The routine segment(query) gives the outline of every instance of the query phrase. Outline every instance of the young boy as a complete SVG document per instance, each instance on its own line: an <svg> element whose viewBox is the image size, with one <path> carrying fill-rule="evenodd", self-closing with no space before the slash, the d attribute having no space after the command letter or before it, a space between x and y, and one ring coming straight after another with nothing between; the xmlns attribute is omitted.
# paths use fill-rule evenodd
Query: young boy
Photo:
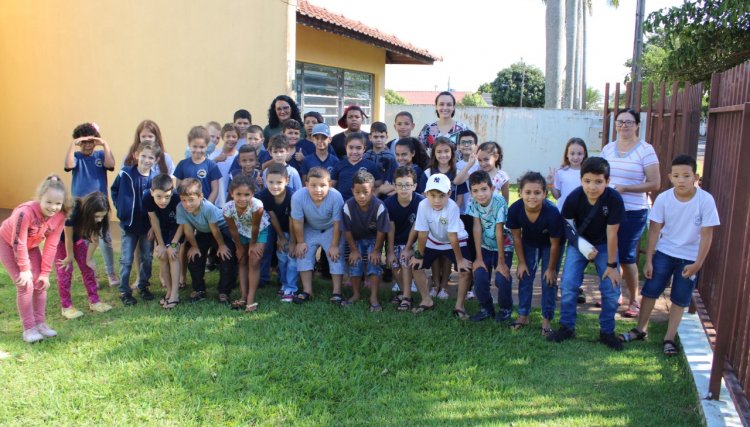
<svg viewBox="0 0 750 427"><path fill-rule="evenodd" d="M306 176L310 169L314 167L324 167L330 174L334 167L339 161L337 157L330 146L331 135L329 126L323 122L315 125L309 133L314 143L314 151L310 154L306 155L300 166L300 172L303 181L306 181Z"/></svg>
<svg viewBox="0 0 750 427"><path fill-rule="evenodd" d="M289 179L289 184L295 192L303 187L302 186L299 174L297 170L291 166L287 164L287 160L289 152L289 144L287 138L283 135L275 135L269 140L268 149L271 154L273 164L279 164L286 167ZM267 173L267 170L263 170L263 180L265 181Z"/></svg>
<svg viewBox="0 0 750 427"><path fill-rule="evenodd" d="M222 174L217 165L206 157L206 150L209 137L207 129L203 126L194 126L188 134L188 142L191 153L191 157L180 161L174 171L174 175L177 179L177 185L180 186L180 181L189 178L197 178L201 184L203 195L209 202L214 203L218 197L219 189L219 182L222 178Z"/></svg>
<svg viewBox="0 0 750 427"><path fill-rule="evenodd" d="M181 182L178 190L181 204L177 208L176 221L181 227L189 248L187 252L188 266L192 280L193 291L190 296L190 303L201 301L206 298L206 288L204 278L206 266L206 257L209 247L213 249L219 261L220 278L218 287L219 293L219 303L229 304L229 294L234 286L237 275L237 265L234 244L221 210L204 198L200 181L195 178L187 178Z"/></svg>
<svg viewBox="0 0 750 427"><path fill-rule="evenodd" d="M581 186L572 191L566 199L562 210L568 241L561 287L560 328L546 338L551 341L560 342L575 337L575 329L578 291L583 279L583 272L589 262L593 261L600 279L601 311L599 316L600 330L599 341L614 350L622 350L622 344L615 334L615 316L621 290L619 285L621 280L617 258L617 232L625 214L623 200L619 193L608 186L610 173L609 163L601 157L590 157L581 165Z"/></svg>
<svg viewBox="0 0 750 427"><path fill-rule="evenodd" d="M369 308L371 312L379 312L383 310L378 300L378 291L381 272L381 256L386 234L390 229L390 222L387 210L382 202L378 198L373 196L374 177L368 171L359 171L352 180L352 191L354 196L345 202L343 210L343 226L345 237L350 249L348 261L353 293L351 298L341 304L345 306L351 305L360 299L360 290L363 271L362 264L362 257L367 258L367 274L371 291Z"/></svg>
<svg viewBox="0 0 750 427"><path fill-rule="evenodd" d="M241 175L248 177L255 181L257 188L261 189L264 188L262 175L257 168L257 151L248 144L240 148L237 159L240 168L231 172L228 180L227 189L229 188L229 185L234 177ZM226 198L229 199L231 195L227 192Z"/></svg>
<svg viewBox="0 0 750 427"><path fill-rule="evenodd" d="M472 130L464 130L459 133L457 139L457 161L456 165L457 175L454 182L459 183L464 182L471 174L479 169L479 164L476 160L476 154L472 161L472 154L474 154L478 145L478 137ZM461 219L467 230L473 230L474 218L470 215L466 213L471 199L471 190L469 194L465 194L460 208L461 212ZM474 234L469 231L469 241L468 245L472 259L476 259L478 253L475 252L476 245L474 239ZM471 300L475 297L471 289L467 293L467 299ZM512 258L512 251L506 251L504 256Z"/></svg>
<svg viewBox="0 0 750 427"><path fill-rule="evenodd" d="M240 109L235 112L233 116L233 122L237 130L239 135L238 144L237 143L238 148L247 143L247 138L246 140L248 129L252 123L252 119L251 115L248 111L244 109Z"/></svg>
<svg viewBox="0 0 750 427"><path fill-rule="evenodd" d="M637 327L619 336L622 341L642 340L646 337L649 320L656 299L662 295L671 278L672 282L670 298L671 302L667 331L663 341L663 354L670 356L679 354L679 349L674 339L685 308L689 306L691 296L696 285L697 275L706 259L712 241L713 229L720 224L719 218L714 199L710 194L695 186L697 165L695 159L688 155L683 154L675 157L672 162L669 178L673 188L665 191L656 198L651 212L644 274L646 281L641 293L641 309Z"/></svg>
<svg viewBox="0 0 750 427"><path fill-rule="evenodd" d="M152 300L154 296L148 289L152 263L152 243L147 237L150 226L146 211L143 205L143 196L151 185L151 181L156 174L151 170L161 154L159 145L145 142L140 144L134 155L137 160L137 164L133 166L124 166L115 180L111 188L112 199L117 211L117 216L120 221L121 236L120 279L119 289L121 293L121 300L124 305L133 305L137 303L129 286L129 279L136 245L140 247L140 258L141 262L139 274L138 287L141 296L144 301Z"/></svg>
<svg viewBox="0 0 750 427"><path fill-rule="evenodd" d="M387 262L396 273L398 290L402 290L402 296L396 295L392 301L397 307L398 311L406 311L411 310L413 304L412 291L412 273L408 263L411 256L412 245L406 243L416 241L416 234L414 228L418 206L424 197L415 192L417 180L417 176L414 170L408 166L399 166L394 173L396 194L390 196L384 201L390 220L390 229L388 233Z"/></svg>
<svg viewBox="0 0 750 427"><path fill-rule="evenodd" d="M293 221L293 233L296 240L295 255L297 259L297 267L304 290L295 297L294 302L299 304L309 301L312 296L312 275L318 248L322 248L329 260L333 286L332 302L338 302L342 301L341 292L342 276L344 272L344 241L341 237L340 225L344 203L340 193L331 186L330 176L327 170L321 167L313 167L307 174L307 187L293 193L291 204L291 217Z"/></svg>
<svg viewBox="0 0 750 427"><path fill-rule="evenodd" d="M303 175L301 168L304 162L304 158L316 152L317 149L316 144L313 140L312 133L316 125L320 124L324 124L324 120L320 113L312 111L305 114L304 117L304 127L307 137L300 140L297 144L298 149L301 151L304 157L300 162L300 174ZM334 151L329 142L327 145L329 153L338 160ZM328 134L330 138L330 130L326 125L326 129L328 129ZM304 176L302 176L302 180L304 181Z"/></svg>
<svg viewBox="0 0 750 427"><path fill-rule="evenodd" d="M281 134L285 136L289 144L289 155L288 164L294 168L299 172L301 162L304 158L305 155L297 144L300 140L302 129L302 125L294 119L287 119L281 125Z"/></svg>
<svg viewBox="0 0 750 427"><path fill-rule="evenodd" d="M290 231L291 202L293 189L288 186L289 181L287 169L283 165L273 164L268 168L266 176L266 188L255 195L263 202L265 211L269 214L272 227L269 230L268 242L276 241L276 249L271 242L267 244L264 254L269 253L275 249L277 255L279 276L282 294L281 302L292 302L295 294L298 290L298 276L296 259L292 253L296 243L293 235ZM268 262L270 268L270 256Z"/></svg>
<svg viewBox="0 0 750 427"><path fill-rule="evenodd" d="M243 144L237 143L236 147L238 151L242 151L242 147L247 146L255 151L257 158L256 167L259 171L263 162L267 162L271 160L271 156L270 155L264 146L263 130L264 129L257 125L250 125L246 132L246 138ZM236 157L229 168L229 175L232 175L241 169L241 165L239 163L239 157Z"/></svg>
<svg viewBox="0 0 750 427"><path fill-rule="evenodd" d="M179 302L179 283L180 265L178 256L180 244L182 240L181 234L182 230L178 225L176 219L176 213L177 207L180 202L178 197L174 197L174 186L172 177L167 174L160 174L153 178L150 191L144 196L143 205L148 214L155 241L154 255L159 259L162 282L167 285L167 292L165 296L160 302L164 309L173 309Z"/></svg>
<svg viewBox="0 0 750 427"><path fill-rule="evenodd" d="M394 123L394 128L398 137L392 140L387 143L387 148L396 156L395 147L397 142L401 139L410 138L415 126L412 114L407 111L401 111L395 116Z"/></svg>
<svg viewBox="0 0 750 427"><path fill-rule="evenodd" d="M366 170L372 174L376 179L375 184L376 190L382 183L382 178L376 165L372 162L363 158L366 145L366 139L364 134L357 132L347 135L345 140L346 150L346 157L342 159L335 165L331 174L331 185L338 189L345 201L352 197L351 190L353 177L361 170Z"/></svg>
<svg viewBox="0 0 750 427"><path fill-rule="evenodd" d="M473 219L472 226L473 240L476 256L473 263L474 277L474 286L481 309L471 317L471 320L477 322L494 317L498 323L511 319L513 304L512 300L511 277L509 268L512 263L512 252L502 252L504 239L503 228L507 218L508 207L504 198L494 190L491 178L487 172L480 170L470 174L469 181L472 196L466 214ZM490 293L490 279L494 268L495 272L495 285L498 289L499 313L495 314L493 299ZM503 258L499 258L499 253L507 254Z"/></svg>
<svg viewBox="0 0 750 427"><path fill-rule="evenodd" d="M220 136L223 143L220 150L216 150L208 157L215 162L222 176L219 182L219 192L214 204L218 207L222 208L226 202L227 198L227 192L230 175L231 166L238 154L236 146L239 134L235 126L231 123L227 123L221 129Z"/></svg>
<svg viewBox="0 0 750 427"><path fill-rule="evenodd" d="M375 122L371 124L370 133L370 140L372 143L372 149L366 151L363 157L366 160L372 161L377 166L384 183L378 189L378 196L383 198L394 190L393 184L390 180L398 164L396 161L395 154L388 150L386 146L387 134L387 126L381 122Z"/></svg>
<svg viewBox="0 0 750 427"><path fill-rule="evenodd" d="M451 186L451 181L446 175L437 173L430 176L427 181L425 194L426 199L420 202L414 227L418 234L417 248L414 252L410 261L417 286L422 297L421 304L412 311L418 313L433 309L435 304L429 293L428 284L424 270L431 268L434 261L441 257L445 257L454 262L459 273L459 287L453 315L461 320L465 320L469 317L464 308L464 302L471 275L472 262L468 257L469 253L467 247L468 235L460 219L458 205L450 198Z"/></svg>

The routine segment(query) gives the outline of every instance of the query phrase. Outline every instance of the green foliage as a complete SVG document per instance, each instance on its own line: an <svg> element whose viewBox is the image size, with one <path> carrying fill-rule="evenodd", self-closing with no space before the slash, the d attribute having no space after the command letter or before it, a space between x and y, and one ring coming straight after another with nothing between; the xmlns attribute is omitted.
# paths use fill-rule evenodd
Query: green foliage
<svg viewBox="0 0 750 427"><path fill-rule="evenodd" d="M653 33L644 44L643 55L641 59L641 80L646 85L650 82L657 84L662 81L674 80L665 67L668 52L665 46L665 40L663 35L659 33ZM629 58L624 64L629 70L632 66L632 58ZM628 83L631 79L630 72L624 76L624 82Z"/></svg>
<svg viewBox="0 0 750 427"><path fill-rule="evenodd" d="M602 100L603 100L601 92L598 90L587 86L586 91L585 110L598 110L602 108Z"/></svg>
<svg viewBox="0 0 750 427"><path fill-rule="evenodd" d="M709 81L712 73L725 70L750 59L750 3L746 0L699 0L692 2L685 2L682 6L665 9L650 14L644 23L644 30L647 35L656 35L655 45L659 46L664 51L654 51L650 60L644 59L644 67L648 66L650 61L661 62L652 72L662 74L660 77L669 80L685 80L694 82Z"/></svg>
<svg viewBox="0 0 750 427"><path fill-rule="evenodd" d="M458 102L458 105L463 106L468 106L466 107L473 106L484 107L488 106L484 99L482 97L480 93L474 92L467 92L461 101Z"/></svg>
<svg viewBox="0 0 750 427"><path fill-rule="evenodd" d="M534 66L518 62L498 72L496 79L492 83L492 97L493 105L498 106L519 106L522 84L523 86L523 107L531 107L540 108L544 106L544 91L545 83L544 76L541 70Z"/></svg>
<svg viewBox="0 0 750 427"><path fill-rule="evenodd" d="M386 104L397 105L406 105L406 99L395 91L391 89L386 89L385 100Z"/></svg>
<svg viewBox="0 0 750 427"><path fill-rule="evenodd" d="M492 83L490 82L486 82L488 83L484 83L479 86L476 92L480 94L485 93L491 93L492 91Z"/></svg>

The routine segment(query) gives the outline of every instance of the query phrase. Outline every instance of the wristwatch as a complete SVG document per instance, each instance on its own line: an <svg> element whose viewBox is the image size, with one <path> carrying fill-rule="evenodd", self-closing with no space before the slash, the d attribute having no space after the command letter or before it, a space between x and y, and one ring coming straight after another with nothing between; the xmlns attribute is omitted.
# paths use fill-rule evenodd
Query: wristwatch
<svg viewBox="0 0 750 427"><path fill-rule="evenodd" d="M615 262L611 263L606 263L607 267L612 268L617 268L617 263Z"/></svg>
<svg viewBox="0 0 750 427"><path fill-rule="evenodd" d="M172 242L174 243L169 243L164 246L174 248L176 249L179 248L180 244L179 242Z"/></svg>
<svg viewBox="0 0 750 427"><path fill-rule="evenodd" d="M418 249L414 251L413 256L415 259L419 260L423 259L423 255Z"/></svg>

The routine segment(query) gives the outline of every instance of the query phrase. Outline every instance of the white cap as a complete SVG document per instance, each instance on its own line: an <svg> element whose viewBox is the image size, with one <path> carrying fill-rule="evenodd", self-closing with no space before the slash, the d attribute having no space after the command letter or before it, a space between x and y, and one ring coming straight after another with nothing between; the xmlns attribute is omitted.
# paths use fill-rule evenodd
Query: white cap
<svg viewBox="0 0 750 427"><path fill-rule="evenodd" d="M434 174L429 177L428 176L425 192L432 190L437 190L443 193L448 193L451 189L451 181L446 175L442 174Z"/></svg>

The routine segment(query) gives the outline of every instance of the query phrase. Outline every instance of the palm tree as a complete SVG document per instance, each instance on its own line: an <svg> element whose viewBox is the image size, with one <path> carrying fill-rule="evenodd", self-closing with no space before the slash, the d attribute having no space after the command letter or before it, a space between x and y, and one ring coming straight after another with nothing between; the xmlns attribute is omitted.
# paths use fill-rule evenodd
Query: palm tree
<svg viewBox="0 0 750 427"><path fill-rule="evenodd" d="M564 27L564 20L562 14L565 0L546 0L546 55L545 78L545 108L552 108L557 109L561 108L562 89L561 85L563 69L563 59L565 48L563 43Z"/></svg>

